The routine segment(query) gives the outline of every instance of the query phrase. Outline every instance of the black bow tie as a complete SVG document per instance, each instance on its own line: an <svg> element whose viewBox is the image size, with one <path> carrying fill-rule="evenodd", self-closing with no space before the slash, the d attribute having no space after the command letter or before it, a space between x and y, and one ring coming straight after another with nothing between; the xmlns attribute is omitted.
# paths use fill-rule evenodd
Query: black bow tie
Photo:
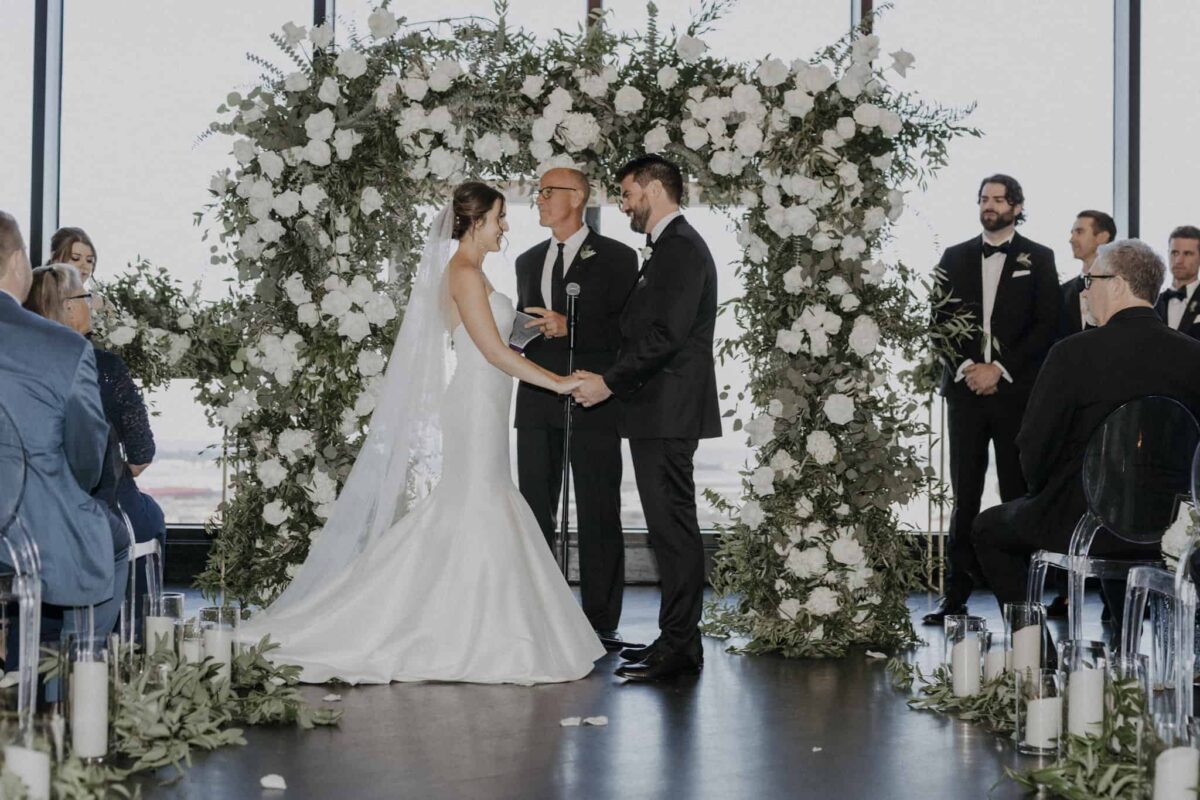
<svg viewBox="0 0 1200 800"><path fill-rule="evenodd" d="M983 257L988 258L998 253L1004 253L1006 256L1009 252L1011 242L1006 242L999 245L992 245L985 242L983 245Z"/></svg>
<svg viewBox="0 0 1200 800"><path fill-rule="evenodd" d="M1169 289L1164 291L1162 296L1165 302L1168 302L1173 299L1178 299L1182 301L1187 301L1187 292L1186 288L1181 288L1179 289Z"/></svg>

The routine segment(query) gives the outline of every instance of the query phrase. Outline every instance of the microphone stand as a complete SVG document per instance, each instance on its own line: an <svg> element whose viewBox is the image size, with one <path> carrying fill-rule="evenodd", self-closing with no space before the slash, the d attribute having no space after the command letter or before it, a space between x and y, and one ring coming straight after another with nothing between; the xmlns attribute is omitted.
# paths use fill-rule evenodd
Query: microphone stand
<svg viewBox="0 0 1200 800"><path fill-rule="evenodd" d="M563 575L567 578L569 570L569 507L570 485L570 452L573 408L575 404L573 396L566 394L564 405L564 434L563 449L562 500L556 557ZM577 283L572 282L565 287L567 298L568 359L568 375L573 375L576 319L576 302L581 289Z"/></svg>

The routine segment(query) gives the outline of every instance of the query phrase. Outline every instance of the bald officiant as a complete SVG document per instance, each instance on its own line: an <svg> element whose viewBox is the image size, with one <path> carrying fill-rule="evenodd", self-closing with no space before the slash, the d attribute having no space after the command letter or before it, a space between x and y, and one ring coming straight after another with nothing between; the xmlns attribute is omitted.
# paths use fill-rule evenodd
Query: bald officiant
<svg viewBox="0 0 1200 800"><path fill-rule="evenodd" d="M541 176L536 197L540 225L551 230L551 237L522 253L516 260L518 308L539 318L535 325L545 334L526 346L525 356L556 374L568 373L567 284L578 284L574 368L603 373L614 364L621 339L618 319L637 277L637 257L634 249L591 230L583 221L591 190L585 175L575 169L555 168ZM572 411L571 468L578 521L579 576L583 610L607 649L621 647L618 631L624 588L624 542L620 516L621 459L617 404L610 403L587 409L577 406ZM554 543L562 488L564 403L566 398L522 382L518 386L515 417L519 486L550 545Z"/></svg>

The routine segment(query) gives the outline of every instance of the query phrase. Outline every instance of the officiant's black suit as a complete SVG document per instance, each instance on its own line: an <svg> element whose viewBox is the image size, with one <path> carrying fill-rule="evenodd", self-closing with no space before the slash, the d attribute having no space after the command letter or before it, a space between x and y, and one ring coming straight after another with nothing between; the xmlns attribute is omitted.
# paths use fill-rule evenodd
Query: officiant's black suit
<svg viewBox="0 0 1200 800"><path fill-rule="evenodd" d="M1061 290L1063 302L1058 339L1064 338L1069 335L1092 329L1092 325L1085 325L1082 317L1080 298L1083 288L1083 276L1077 276L1061 284Z"/></svg>
<svg viewBox="0 0 1200 800"><path fill-rule="evenodd" d="M1200 288L1193 293L1186 307L1177 330L1195 339L1200 339L1200 294ZM1159 297L1154 308L1155 312L1165 324L1168 320L1168 301L1163 292Z"/></svg>
<svg viewBox="0 0 1200 800"><path fill-rule="evenodd" d="M974 525L973 538L980 565L1000 603L1024 601L1030 555L1039 548L1066 553L1075 526L1086 509L1081 476L1083 458L1089 438L1111 412L1132 399L1152 395L1174 398L1200 417L1200 342L1168 328L1148 306L1119 311L1105 325L1062 340L1051 350L1033 388L1017 441L1023 474L1028 487L1027 495L981 512ZM1089 552L1097 556L1145 554L1146 550L1101 531Z"/></svg>
<svg viewBox="0 0 1200 800"><path fill-rule="evenodd" d="M661 579L660 636L657 647L660 652L699 660L701 652L699 629L704 582L704 556L697 518L692 460L700 439L720 437L721 431L713 352L717 302L717 272L707 244L682 215L668 222L643 265L620 320L621 344L617 362L603 373L604 382L620 401L620 433L629 440L637 485Z"/></svg>
<svg viewBox="0 0 1200 800"><path fill-rule="evenodd" d="M1058 336L1062 299L1052 250L1015 233L1010 243L996 291L991 320L993 343L992 361L1001 363L1013 380L1001 378L994 396L978 396L968 386L965 380L955 381L955 373L965 359L984 363L982 238L978 236L946 249L939 264L939 281L952 298L936 315L943 320L961 309L969 313L976 329L973 336L955 343L953 357L944 356L941 392L947 402L951 485L955 496L949 531L949 567L946 588L946 605L953 608L966 602L972 589L976 563L971 543L971 525L979 511L987 471L989 442L994 446L1001 499L1006 501L1021 496L1025 490L1015 442L1029 394L1047 351Z"/></svg>
<svg viewBox="0 0 1200 800"><path fill-rule="evenodd" d="M621 460L617 403L605 403L589 409L575 406L572 418L572 471L579 529L579 561L582 608L595 629L606 632L617 630L621 613L624 583L624 543L620 515ZM552 240L547 240L522 253L516 260L519 308L538 306L566 315L566 283L578 283L574 368L602 373L614 364L621 339L619 317L637 276L637 257L634 249L591 230L560 281L552 281L552 298L542 297L543 267ZM521 493L531 507L548 542L554 542L562 479L564 397L525 383L518 384L514 425L517 429L518 480ZM568 340L566 336L547 339L542 336L527 345L525 356L560 376L568 372Z"/></svg>

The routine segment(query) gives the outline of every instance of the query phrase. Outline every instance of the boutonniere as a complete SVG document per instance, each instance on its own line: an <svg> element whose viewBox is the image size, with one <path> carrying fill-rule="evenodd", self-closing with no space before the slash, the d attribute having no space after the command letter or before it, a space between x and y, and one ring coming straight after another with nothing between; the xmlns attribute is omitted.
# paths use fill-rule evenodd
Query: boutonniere
<svg viewBox="0 0 1200 800"><path fill-rule="evenodd" d="M1023 252L1018 255L1016 259L1016 264L1026 267L1032 267L1030 255L1028 252Z"/></svg>
<svg viewBox="0 0 1200 800"><path fill-rule="evenodd" d="M584 245L579 252L579 260L583 261L588 259L595 255L595 252L590 246Z"/></svg>
<svg viewBox="0 0 1200 800"><path fill-rule="evenodd" d="M640 253L644 261L649 259L653 253L653 245L646 245L640 249Z"/></svg>

